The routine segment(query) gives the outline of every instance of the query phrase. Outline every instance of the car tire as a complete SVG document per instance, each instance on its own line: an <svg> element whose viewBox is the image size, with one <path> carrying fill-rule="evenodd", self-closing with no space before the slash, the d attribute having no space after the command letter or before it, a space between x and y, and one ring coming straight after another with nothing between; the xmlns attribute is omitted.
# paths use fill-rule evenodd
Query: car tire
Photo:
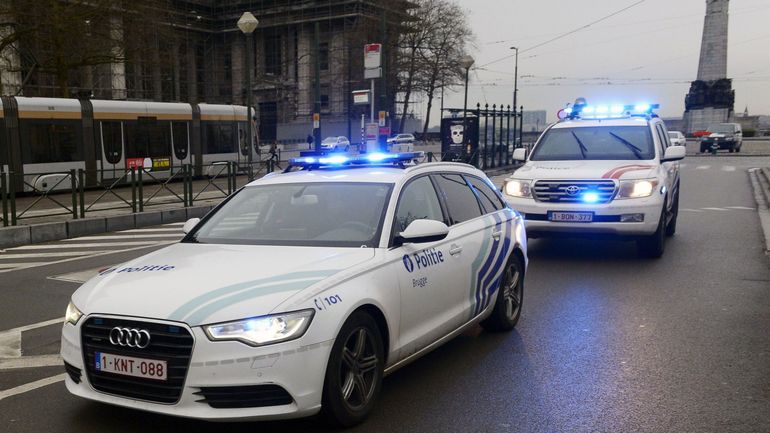
<svg viewBox="0 0 770 433"><path fill-rule="evenodd" d="M731 153L735 152L736 148L736 146L734 143L730 145L729 149L729 153Z"/></svg>
<svg viewBox="0 0 770 433"><path fill-rule="evenodd" d="M322 397L322 412L329 423L335 426L350 427L359 424L368 416L376 401L381 389L384 372L384 346L378 325L370 315L362 311L356 311L344 323L332 347L326 371Z"/></svg>
<svg viewBox="0 0 770 433"><path fill-rule="evenodd" d="M664 205L657 228L654 234L641 238L637 240L637 249L640 256L648 258L659 258L663 255L665 247L666 229L665 225L666 219L666 206Z"/></svg>
<svg viewBox="0 0 770 433"><path fill-rule="evenodd" d="M736 148L736 152L739 153L741 152L742 144L742 143Z"/></svg>
<svg viewBox="0 0 770 433"><path fill-rule="evenodd" d="M494 308L490 316L481 322L481 326L487 331L495 332L508 331L512 330L517 323L521 315L521 310L523 303L524 274L523 269L523 265L517 257L511 257L502 273L500 288L498 289Z"/></svg>
<svg viewBox="0 0 770 433"><path fill-rule="evenodd" d="M700 151L701 153L705 153L706 149L705 146L701 145L700 147Z"/></svg>
<svg viewBox="0 0 770 433"><path fill-rule="evenodd" d="M677 221L679 209L679 190L677 189L676 195L674 199L674 203L671 211L673 215L670 221L666 224L665 235L668 237L672 237L676 232Z"/></svg>

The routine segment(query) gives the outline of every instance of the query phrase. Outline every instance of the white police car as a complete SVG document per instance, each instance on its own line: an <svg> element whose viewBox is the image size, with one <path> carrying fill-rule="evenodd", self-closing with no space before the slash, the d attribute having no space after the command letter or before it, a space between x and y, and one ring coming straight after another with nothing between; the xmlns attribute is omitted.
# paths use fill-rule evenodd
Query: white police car
<svg viewBox="0 0 770 433"><path fill-rule="evenodd" d="M590 107L581 97L574 106L560 112L561 120L545 130L527 158L524 149L514 150L514 159L527 162L504 183L504 194L510 205L524 215L528 234L533 237L549 235L597 235L606 234L636 239L640 255L659 258L663 253L665 237L675 234L679 202L679 161L685 157L685 147L671 145L664 122L653 113L654 106L646 104Z"/></svg>
<svg viewBox="0 0 770 433"><path fill-rule="evenodd" d="M249 183L201 220L187 221L185 238L179 243L105 271L79 288L68 305L60 350L68 373L65 386L75 395L102 402L171 415L216 420L287 418L306 416L322 410L332 422L347 426L361 421L369 413L379 393L383 376L423 355L476 323L490 330L511 330L520 318L524 276L527 265L526 236L521 216L508 206L484 174L471 166L453 163L407 164L422 152L403 155L374 154L366 157L308 156L292 161L292 170Z"/></svg>

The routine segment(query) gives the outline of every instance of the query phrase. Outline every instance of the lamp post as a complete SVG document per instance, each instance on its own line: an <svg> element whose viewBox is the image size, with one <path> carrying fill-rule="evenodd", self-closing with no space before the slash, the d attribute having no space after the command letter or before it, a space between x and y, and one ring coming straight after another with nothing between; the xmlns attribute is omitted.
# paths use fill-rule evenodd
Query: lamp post
<svg viewBox="0 0 770 433"><path fill-rule="evenodd" d="M252 13L247 11L243 13L237 23L238 27L246 37L246 68L244 68L246 72L247 102L247 145L248 149L247 153L248 171L249 180L252 180L252 158L253 144L252 121L251 109L252 107L252 87L251 83L252 63L252 57L251 36L257 27L259 22Z"/></svg>
<svg viewBox="0 0 770 433"><path fill-rule="evenodd" d="M470 67L474 64L475 60L470 55L466 55L461 58L459 62L461 66L465 69L465 85L464 98L463 121L463 140L466 145L466 153L470 154L467 137L468 137L467 130L467 105L468 91L469 71Z"/></svg>
<svg viewBox="0 0 770 433"><path fill-rule="evenodd" d="M514 148L516 148L516 118L517 98L518 86L517 88L518 70L518 54L519 50L518 47L511 46L510 49L515 50L515 60L514 83L513 99L514 115Z"/></svg>

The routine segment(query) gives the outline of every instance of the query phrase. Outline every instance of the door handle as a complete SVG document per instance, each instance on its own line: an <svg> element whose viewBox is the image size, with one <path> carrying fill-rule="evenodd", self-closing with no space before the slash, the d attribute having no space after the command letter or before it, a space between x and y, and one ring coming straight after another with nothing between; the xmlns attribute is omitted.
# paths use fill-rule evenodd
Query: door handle
<svg viewBox="0 0 770 433"><path fill-rule="evenodd" d="M492 236L495 240L499 240L502 234L502 230L498 231L496 231L492 232Z"/></svg>
<svg viewBox="0 0 770 433"><path fill-rule="evenodd" d="M462 248L461 246L453 245L450 248L449 253L450 251L450 255L456 255L462 252Z"/></svg>

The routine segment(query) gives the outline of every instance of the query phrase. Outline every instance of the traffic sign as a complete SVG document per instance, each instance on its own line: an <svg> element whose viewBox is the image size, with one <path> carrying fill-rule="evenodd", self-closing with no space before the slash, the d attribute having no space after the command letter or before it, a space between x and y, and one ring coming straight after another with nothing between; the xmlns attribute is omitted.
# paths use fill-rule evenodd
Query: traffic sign
<svg viewBox="0 0 770 433"><path fill-rule="evenodd" d="M320 113L313 113L313 128L316 129L320 127Z"/></svg>
<svg viewBox="0 0 770 433"><path fill-rule="evenodd" d="M366 44L365 47L364 69L375 69L380 68L381 64L381 59L382 45L378 43L371 44Z"/></svg>
<svg viewBox="0 0 770 433"><path fill-rule="evenodd" d="M356 90L352 91L354 105L365 105L369 104L369 97L370 91L367 89L363 90Z"/></svg>
<svg viewBox="0 0 770 433"><path fill-rule="evenodd" d="M385 126L386 124L386 111L379 111L378 116L379 114L378 120L379 118L379 126Z"/></svg>

